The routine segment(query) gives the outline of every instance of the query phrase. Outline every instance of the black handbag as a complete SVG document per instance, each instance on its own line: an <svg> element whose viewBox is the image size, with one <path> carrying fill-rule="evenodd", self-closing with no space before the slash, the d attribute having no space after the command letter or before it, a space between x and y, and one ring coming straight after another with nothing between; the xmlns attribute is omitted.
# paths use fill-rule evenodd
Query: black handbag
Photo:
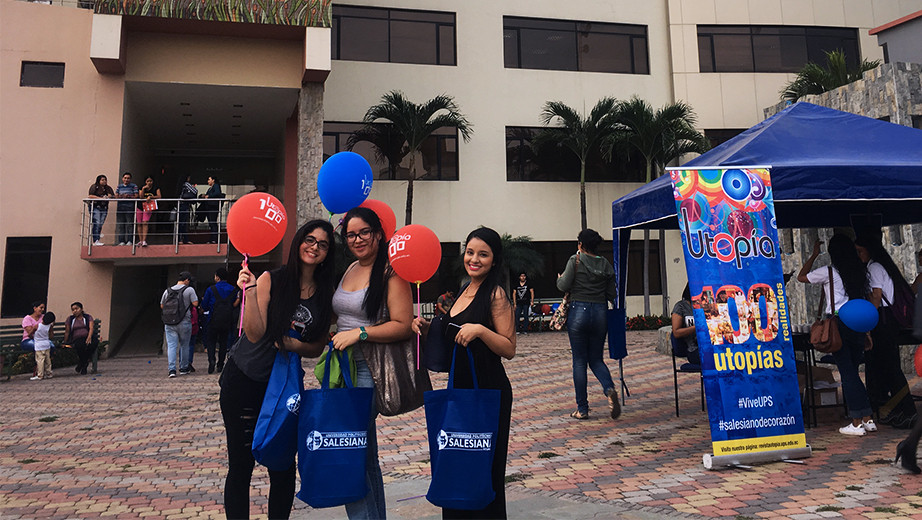
<svg viewBox="0 0 922 520"><path fill-rule="evenodd" d="M452 348L453 345L448 344L444 337L444 320L447 316L445 313L434 318L430 323L429 330L426 339L425 347L423 355L424 363L427 369L434 372L442 372L446 373L450 371Z"/></svg>

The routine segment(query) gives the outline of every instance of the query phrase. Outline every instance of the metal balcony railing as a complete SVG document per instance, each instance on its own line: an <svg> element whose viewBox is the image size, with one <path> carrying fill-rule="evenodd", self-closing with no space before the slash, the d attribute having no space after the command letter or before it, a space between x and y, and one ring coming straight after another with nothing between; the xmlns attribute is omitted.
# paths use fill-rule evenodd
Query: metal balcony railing
<svg viewBox="0 0 922 520"><path fill-rule="evenodd" d="M92 10L95 8L95 0L19 0L24 2L68 7Z"/></svg>
<svg viewBox="0 0 922 520"><path fill-rule="evenodd" d="M148 212L139 207L141 199L101 199L85 198L83 202L81 229L81 245L87 247L87 255L92 256L95 247L130 247L133 256L140 247L172 245L174 254L180 254L180 245L206 243L215 246L215 253L220 254L228 249L226 229L227 214L234 201L229 199L176 199L164 198L156 199L157 208ZM131 211L119 211L118 205L131 203ZM105 211L101 211L96 205L108 202L108 207Z"/></svg>

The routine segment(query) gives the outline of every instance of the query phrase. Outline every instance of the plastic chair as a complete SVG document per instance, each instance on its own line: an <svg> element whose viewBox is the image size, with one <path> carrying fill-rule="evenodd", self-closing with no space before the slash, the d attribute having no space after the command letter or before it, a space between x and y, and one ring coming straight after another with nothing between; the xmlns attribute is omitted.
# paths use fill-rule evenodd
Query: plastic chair
<svg viewBox="0 0 922 520"><path fill-rule="evenodd" d="M703 380L703 375L701 365L692 363L684 363L679 366L676 361L677 355L680 356L687 353L687 348L685 342L677 339L671 332L670 335L674 379L675 411L678 418L679 413L678 373L697 373L699 378L701 401L701 408L703 412L705 408Z"/></svg>

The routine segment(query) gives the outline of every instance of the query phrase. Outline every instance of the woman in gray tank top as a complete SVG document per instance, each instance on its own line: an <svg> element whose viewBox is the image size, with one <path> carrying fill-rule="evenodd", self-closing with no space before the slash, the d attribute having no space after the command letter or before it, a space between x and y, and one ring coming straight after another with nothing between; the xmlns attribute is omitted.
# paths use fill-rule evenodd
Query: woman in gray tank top
<svg viewBox="0 0 922 520"><path fill-rule="evenodd" d="M407 339L412 334L410 327L413 318L411 294L409 284L395 275L388 265L386 240L380 220L372 210L359 207L351 210L344 216L341 234L349 249L357 259L347 270L333 296L333 306L338 332L333 338L334 347L340 350L351 348L351 354L356 363L356 386L374 388L374 382L362 351L370 346L359 341L386 343ZM345 506L349 519L386 518L386 511L383 480L378 460L375 419L377 411L372 409L368 431L366 479L370 491L366 497Z"/></svg>

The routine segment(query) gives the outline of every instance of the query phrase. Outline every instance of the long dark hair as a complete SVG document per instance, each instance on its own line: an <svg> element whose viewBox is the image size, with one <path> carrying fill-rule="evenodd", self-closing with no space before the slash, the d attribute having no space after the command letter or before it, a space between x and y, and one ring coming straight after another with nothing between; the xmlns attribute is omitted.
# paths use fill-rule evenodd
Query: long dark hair
<svg viewBox="0 0 922 520"><path fill-rule="evenodd" d="M583 230L579 233L577 238L579 243L581 243L584 249L589 253L598 256L598 247L602 244L603 239L597 231L588 228Z"/></svg>
<svg viewBox="0 0 922 520"><path fill-rule="evenodd" d="M370 276L368 289L364 298L362 307L369 320L377 320L383 304L387 304L384 300L388 280L390 272L387 255L387 244L384 240L384 231L379 217L373 210L362 207L356 207L347 212L343 219L340 233L344 243L348 246L349 244L346 238L348 226L351 219L358 218L364 221L371 228L377 242L377 252Z"/></svg>
<svg viewBox="0 0 922 520"><path fill-rule="evenodd" d="M866 267L858 255L854 243L848 236L841 234L835 234L829 241L827 249L833 266L839 274L843 282L845 291L850 299L865 299L870 292Z"/></svg>
<svg viewBox="0 0 922 520"><path fill-rule="evenodd" d="M501 237L495 230L485 227L481 227L472 231L468 236L465 242L465 248L472 239L480 239L489 246L493 254L493 265L478 289L469 307L471 312L470 317L472 322L486 324L492 324L493 296L497 288L501 289L505 295L506 275Z"/></svg>
<svg viewBox="0 0 922 520"><path fill-rule="evenodd" d="M108 181L107 176L102 174L101 174L96 177L95 187L96 186L100 186L100 180L104 178Z"/></svg>
<svg viewBox="0 0 922 520"><path fill-rule="evenodd" d="M287 263L271 272L272 285L268 310L268 320L266 332L273 343L281 340L287 333L291 325L291 317L300 301L301 277L300 247L303 243L306 236L317 228L321 228L328 236L330 243L326 258L314 270L313 279L316 285L315 296L319 298L319 316L316 317L320 325L311 337L302 339L311 342L316 342L328 334L332 316L332 307L331 303L334 290L335 266L335 248L332 242L335 232L331 224L325 220L315 219L304 224L295 234L291 244Z"/></svg>
<svg viewBox="0 0 922 520"><path fill-rule="evenodd" d="M904 277L901 271L887 251L879 241L871 241L866 247L872 261L879 263L884 268L894 284L894 289L912 289ZM894 302L888 302L891 304Z"/></svg>

